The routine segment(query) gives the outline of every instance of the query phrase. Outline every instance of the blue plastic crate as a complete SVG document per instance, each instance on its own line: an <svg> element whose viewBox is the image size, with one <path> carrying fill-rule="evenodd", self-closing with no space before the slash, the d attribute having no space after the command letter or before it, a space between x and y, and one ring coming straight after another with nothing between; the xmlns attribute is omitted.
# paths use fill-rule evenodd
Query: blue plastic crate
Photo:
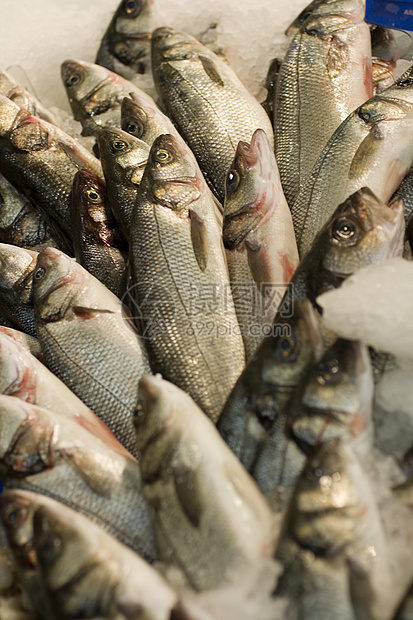
<svg viewBox="0 0 413 620"><path fill-rule="evenodd" d="M390 0L366 0L366 21L370 23L393 29L408 31L413 31L413 1L405 0L400 0L394 1Z"/></svg>

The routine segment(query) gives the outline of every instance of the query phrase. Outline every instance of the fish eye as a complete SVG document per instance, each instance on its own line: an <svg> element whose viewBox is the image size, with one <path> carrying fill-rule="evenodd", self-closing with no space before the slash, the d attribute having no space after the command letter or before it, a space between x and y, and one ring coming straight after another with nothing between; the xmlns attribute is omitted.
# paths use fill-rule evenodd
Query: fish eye
<svg viewBox="0 0 413 620"><path fill-rule="evenodd" d="M61 540L56 536L48 536L48 538L43 540L39 546L39 551L42 556L43 560L47 563L53 561L59 551L61 547Z"/></svg>
<svg viewBox="0 0 413 620"><path fill-rule="evenodd" d="M294 342L290 337L286 336L281 338L279 342L279 347L281 352L281 356L284 358L288 357L294 349Z"/></svg>
<svg viewBox="0 0 413 620"><path fill-rule="evenodd" d="M340 368L338 360L333 358L326 361L322 362L318 365L318 374L317 379L319 383L323 385L335 379L339 376Z"/></svg>
<svg viewBox="0 0 413 620"><path fill-rule="evenodd" d="M144 128L142 124L136 121L129 123L126 128L127 133L128 133L140 139L144 132Z"/></svg>
<svg viewBox="0 0 413 620"><path fill-rule="evenodd" d="M45 268L41 267L40 267L34 272L34 276L33 276L35 280L39 280L42 279L46 272Z"/></svg>
<svg viewBox="0 0 413 620"><path fill-rule="evenodd" d="M6 512L5 519L9 524L14 526L21 522L24 518L28 510L24 508L12 507Z"/></svg>
<svg viewBox="0 0 413 620"><path fill-rule="evenodd" d="M81 76L78 74L71 74L66 80L65 82L67 86L75 86L79 84L81 80Z"/></svg>
<svg viewBox="0 0 413 620"><path fill-rule="evenodd" d="M98 203L102 201L101 195L95 190L87 190L86 194L90 201L95 202L93 203Z"/></svg>
<svg viewBox="0 0 413 620"><path fill-rule="evenodd" d="M359 112L358 114L361 119L362 120L366 123L367 123L371 122L372 118L372 115L370 111L362 108Z"/></svg>
<svg viewBox="0 0 413 620"><path fill-rule="evenodd" d="M168 163L172 161L172 157L170 153L166 150L164 149L158 149L155 153L155 160L160 163Z"/></svg>
<svg viewBox="0 0 413 620"><path fill-rule="evenodd" d="M134 0L126 0L123 5L123 8L125 12L128 17L131 17L135 16L140 7L139 8L139 3Z"/></svg>
<svg viewBox="0 0 413 620"><path fill-rule="evenodd" d="M344 218L340 218L334 223L333 228L333 236L336 240L341 241L349 241L356 237L356 232L357 232L355 224L351 220Z"/></svg>
<svg viewBox="0 0 413 620"><path fill-rule="evenodd" d="M226 188L228 193L232 193L236 190L238 186L240 181L240 177L237 171L235 170L230 170L227 176L226 181Z"/></svg>
<svg viewBox="0 0 413 620"><path fill-rule="evenodd" d="M127 146L126 142L117 139L112 142L112 148L117 152L125 150Z"/></svg>

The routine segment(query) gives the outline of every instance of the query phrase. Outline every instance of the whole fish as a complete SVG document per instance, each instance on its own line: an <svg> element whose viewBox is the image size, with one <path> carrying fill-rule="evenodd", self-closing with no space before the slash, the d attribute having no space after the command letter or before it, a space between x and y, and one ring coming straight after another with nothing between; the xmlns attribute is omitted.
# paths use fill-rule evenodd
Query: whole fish
<svg viewBox="0 0 413 620"><path fill-rule="evenodd" d="M350 194L364 186L368 186L382 201L387 202L400 184L413 162L413 70L409 70L395 85L369 100L348 116L333 135L325 147L292 207L292 212L298 247L301 258L308 252L317 234L339 204Z"/></svg>
<svg viewBox="0 0 413 620"><path fill-rule="evenodd" d="M280 317L271 335L264 339L253 357L242 372L226 402L219 419L217 427L222 437L249 472L253 469L260 448L264 442L268 432L282 413L298 386L309 365L318 361L322 352L322 341L315 313L309 300L304 299L296 302L294 309L290 316Z"/></svg>
<svg viewBox="0 0 413 620"><path fill-rule="evenodd" d="M146 98L141 97L137 93L131 92L129 97L124 98L121 105L121 129L151 146L159 135L167 133L179 137L177 130L169 118L163 114L159 108L155 105L151 105Z"/></svg>
<svg viewBox="0 0 413 620"><path fill-rule="evenodd" d="M169 564L177 566L184 572L191 586L197 590L206 590L219 587L235 579L247 569L259 568L263 560L271 555L274 545L273 519L268 506L249 476L223 441L211 422L182 390L158 377L143 377L139 386L139 404L135 422L141 457L140 462L145 493L151 507L160 558Z"/></svg>
<svg viewBox="0 0 413 620"><path fill-rule="evenodd" d="M81 512L99 524L114 536L151 562L156 558L153 530L148 508L143 492L139 465L132 456L122 454L74 421L10 396L0 395L1 418L0 461L1 478L6 488L17 488L44 494Z"/></svg>
<svg viewBox="0 0 413 620"><path fill-rule="evenodd" d="M112 448L125 456L129 454L103 422L61 381L27 350L26 347L0 330L0 393L12 396L74 420Z"/></svg>
<svg viewBox="0 0 413 620"><path fill-rule="evenodd" d="M273 139L272 125L266 113L242 83L228 64L190 35L168 28L159 28L152 34L152 65L155 84L166 111L193 152L203 173L218 199L223 202L226 176L235 154L236 146L240 140L250 141L255 130L260 128L265 131L271 143Z"/></svg>
<svg viewBox="0 0 413 620"><path fill-rule="evenodd" d="M61 70L62 79L65 86L73 114L75 119L81 122L83 128L82 135L87 136L96 135L99 128L107 125L120 127L121 121L121 112L120 108L123 98L133 91L153 104L152 98L132 83L102 66L84 61L68 60L62 63Z"/></svg>
<svg viewBox="0 0 413 620"><path fill-rule="evenodd" d="M0 70L0 95L4 96L12 100L15 104L24 109L34 116L35 116L55 125L59 125L59 123L55 116L50 111L46 109L40 101L26 89L18 83L10 73Z"/></svg>
<svg viewBox="0 0 413 620"><path fill-rule="evenodd" d="M0 172L0 242L16 245L20 247L31 249L35 251L40 251L48 246L57 247L64 250L66 247L55 238L48 222L36 206L32 204L8 182L6 178Z"/></svg>
<svg viewBox="0 0 413 620"><path fill-rule="evenodd" d="M136 320L143 323L145 338L153 370L187 391L206 414L216 421L227 396L244 365L244 348L232 300L220 229L216 216L214 199L203 178L194 157L184 142L166 134L158 137L152 145L132 219L130 246L134 297L136 304Z"/></svg>
<svg viewBox="0 0 413 620"><path fill-rule="evenodd" d="M102 176L100 162L77 142L57 127L31 115L8 99L0 96L0 168L9 181L46 213L50 220L63 230L70 239L71 235L70 201L74 174L80 169L88 169Z"/></svg>
<svg viewBox="0 0 413 620"><path fill-rule="evenodd" d="M389 594L393 585L389 567L390 551L388 547L379 513L370 484L358 460L348 446L340 440L333 440L320 445L310 457L299 479L285 519L276 556L284 565L284 571L280 579L276 594L289 596L290 604L287 617L326 620L331 618L331 610L334 609L334 617L343 620L353 620L357 618L390 619L396 601Z"/></svg>
<svg viewBox="0 0 413 620"><path fill-rule="evenodd" d="M14 327L32 336L36 336L32 291L32 281L38 253L27 249L23 249L13 245L4 244L0 244L0 311L10 322Z"/></svg>
<svg viewBox="0 0 413 620"><path fill-rule="evenodd" d="M185 620L189 617L184 613L176 595L159 574L140 557L125 547L83 516L57 503L43 503L40 498L36 505L32 523L33 541L39 566L54 609L59 618L98 618L136 620L140 617L150 620Z"/></svg>
<svg viewBox="0 0 413 620"><path fill-rule="evenodd" d="M280 68L274 102L274 121L275 151L281 179L288 204L292 206L297 195L306 181L323 148L339 125L350 113L373 95L370 30L364 19L364 3L360 0L327 0L309 5L307 18L302 21Z"/></svg>
<svg viewBox="0 0 413 620"><path fill-rule="evenodd" d="M138 74L144 74L150 71L150 51L152 31L159 25L155 0L122 0L114 14L108 28L103 37L96 59L96 63L103 66L127 79L131 79Z"/></svg>
<svg viewBox="0 0 413 620"><path fill-rule="evenodd" d="M132 211L137 197L138 188L141 182L148 157L150 148L145 142L115 127L105 127L98 132L98 140L99 150L106 182L109 201L115 217L125 237L130 239Z"/></svg>
<svg viewBox="0 0 413 620"><path fill-rule="evenodd" d="M265 330L270 328L286 287L297 267L299 261L291 215L282 189L277 165L272 148L263 130L259 129L253 135L250 145L242 141L238 145L235 157L227 177L224 207L223 238L229 270L231 286L236 311L246 350L246 359L249 360L265 335Z"/></svg>
<svg viewBox="0 0 413 620"><path fill-rule="evenodd" d="M127 271L126 266L128 245L114 218L109 204L106 187L98 176L86 170L82 170L77 172L74 178L71 207L71 211L73 227L73 243L76 260L94 276L100 280L108 289L120 298L125 294L127 283Z"/></svg>
<svg viewBox="0 0 413 620"><path fill-rule="evenodd" d="M251 473L261 490L266 494L273 506L282 511L290 496L305 459L303 454L309 454L320 444L336 438L351 441L353 449L364 455L371 449L373 441L373 431L372 416L374 385L370 359L367 347L360 342L338 339L315 365L308 367L293 397L278 417L277 421L269 431L257 458ZM301 456L292 442L295 442L303 453Z"/></svg>
<svg viewBox="0 0 413 620"><path fill-rule="evenodd" d="M87 405L99 416L128 450L137 455L136 443L132 420L137 398L137 387L139 378L150 370L144 348L120 300L82 267L59 251L49 248L39 254L34 277L34 300L37 332L47 366Z"/></svg>

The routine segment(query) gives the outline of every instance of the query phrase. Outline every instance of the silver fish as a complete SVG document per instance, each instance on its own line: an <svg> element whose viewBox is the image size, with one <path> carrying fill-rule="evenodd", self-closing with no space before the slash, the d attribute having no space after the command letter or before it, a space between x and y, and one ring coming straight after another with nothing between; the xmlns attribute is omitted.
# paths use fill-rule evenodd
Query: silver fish
<svg viewBox="0 0 413 620"><path fill-rule="evenodd" d="M121 129L151 146L155 139L160 135L168 133L173 135L178 138L179 134L170 119L162 113L160 109L155 105L151 105L146 99L133 92L131 92L129 97L125 97L122 102L121 109Z"/></svg>
<svg viewBox="0 0 413 620"><path fill-rule="evenodd" d="M202 171L218 199L223 203L226 174L234 157L237 144L241 140L249 142L255 130L262 127L272 144L273 137L272 126L264 110L241 82L229 65L190 35L170 28L159 28L152 34L152 63L155 85L167 112L174 122L196 157Z"/></svg>
<svg viewBox="0 0 413 620"><path fill-rule="evenodd" d="M137 321L142 322L152 368L188 392L207 415L216 421L228 394L244 365L244 348L232 300L220 229L216 216L215 202L188 147L169 134L158 136L152 146L132 218L130 248Z"/></svg>
<svg viewBox="0 0 413 620"><path fill-rule="evenodd" d="M185 393L172 384L157 377L143 377L139 387L139 406L135 420L137 439L141 453L141 467L145 493L151 506L160 557L167 563L177 566L184 572L191 586L198 590L216 588L234 580L247 569L261 566L264 559L270 557L274 547L275 533L272 515L266 502L249 476L236 458L222 440L211 422Z"/></svg>
<svg viewBox="0 0 413 620"><path fill-rule="evenodd" d="M37 331L47 365L71 390L102 419L126 448L137 456L135 436L132 421L132 415L136 405L138 380L144 374L150 372L146 354L138 335L131 325L130 320L120 300L95 278L79 265L59 251L49 248L39 254L34 277L34 300Z"/></svg>

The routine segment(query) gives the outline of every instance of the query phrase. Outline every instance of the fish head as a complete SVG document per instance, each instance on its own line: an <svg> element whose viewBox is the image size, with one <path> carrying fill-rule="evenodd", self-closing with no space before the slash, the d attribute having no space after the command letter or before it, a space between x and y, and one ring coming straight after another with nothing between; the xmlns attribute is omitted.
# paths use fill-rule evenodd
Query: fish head
<svg viewBox="0 0 413 620"><path fill-rule="evenodd" d="M25 570L35 570L37 566L37 558L33 540L33 518L35 510L35 505L36 495L25 491L11 490L5 490L0 499L0 516L6 531L8 541L14 557L19 567Z"/></svg>
<svg viewBox="0 0 413 620"><path fill-rule="evenodd" d="M226 178L224 209L223 238L225 248L231 250L238 246L252 230L271 215L275 207L276 187L274 175L274 166L275 162L273 150L263 129L256 129L249 144L243 141L239 141L233 162Z"/></svg>
<svg viewBox="0 0 413 620"><path fill-rule="evenodd" d="M87 170L81 170L76 173L73 181L72 204L72 212L77 213L81 219L96 225L103 223L107 220L106 212L107 196L106 185L97 175Z"/></svg>
<svg viewBox="0 0 413 620"><path fill-rule="evenodd" d="M311 370L305 380L305 386L291 423L292 432L297 442L307 452L310 447L337 437L353 438L362 433L371 423L371 415L373 399L374 385L369 353L367 347L359 341L338 339Z"/></svg>
<svg viewBox="0 0 413 620"><path fill-rule="evenodd" d="M133 136L146 142L145 137L149 131L148 120L148 109L144 102L144 100L134 93L130 93L130 97L125 97L122 102L121 107L121 129Z"/></svg>
<svg viewBox="0 0 413 620"><path fill-rule="evenodd" d="M337 439L319 445L309 458L297 483L289 510L287 527L292 537L301 546L312 551L315 555L328 556L344 551L356 539L359 523L366 510L357 482L357 477L362 477L360 467L350 449L341 441Z"/></svg>
<svg viewBox="0 0 413 620"><path fill-rule="evenodd" d="M124 178L134 185L138 186L141 182L149 154L149 146L141 140L115 127L105 127L99 130L98 139L99 149L105 173L110 179L111 176L121 182Z"/></svg>
<svg viewBox="0 0 413 620"><path fill-rule="evenodd" d="M0 391L2 394L15 395L23 399L29 398L33 388L33 384L31 380L30 356L29 352L14 339L8 336L6 332L0 331Z"/></svg>
<svg viewBox="0 0 413 620"><path fill-rule="evenodd" d="M30 116L30 112L22 108L5 96L0 95L0 137L8 137L13 129L20 119Z"/></svg>
<svg viewBox="0 0 413 620"><path fill-rule="evenodd" d="M322 339L316 314L308 299L295 301L293 314L273 325L273 334L265 338L244 372L247 382L248 394L248 407L263 427L267 429L271 428L280 413L294 392L309 364L316 362L321 355L322 347Z"/></svg>
<svg viewBox="0 0 413 620"><path fill-rule="evenodd" d="M86 275L84 271L77 268L75 261L60 251L54 248L45 248L38 256L33 276L33 290L36 320L43 322L51 322L61 320L70 309L76 298L86 284Z"/></svg>
<svg viewBox="0 0 413 620"><path fill-rule="evenodd" d="M24 207L28 202L24 196L18 192L12 184L0 173L0 228L6 229L12 225L15 220L17 215Z"/></svg>
<svg viewBox="0 0 413 620"><path fill-rule="evenodd" d="M137 406L133 420L136 431L137 443L140 454L140 464L144 481L152 477L158 472L167 467L175 450L179 437L179 423L180 417L174 402L174 394L170 391L168 382L163 380L160 376L144 375L139 382Z"/></svg>
<svg viewBox="0 0 413 620"><path fill-rule="evenodd" d="M152 34L152 46L151 50L153 67L156 67L163 62L168 62L196 59L197 51L205 49L195 38L188 34L168 27L161 27L154 30Z"/></svg>
<svg viewBox="0 0 413 620"><path fill-rule="evenodd" d="M394 256L399 256L402 251L404 235L404 227L403 204L401 200L395 198L388 206L380 200L375 195L369 188L364 187L353 194L337 208L322 234L327 243L321 243L320 248L324 247L322 263L325 269L339 277L346 277L363 267Z"/></svg>
<svg viewBox="0 0 413 620"><path fill-rule="evenodd" d="M13 245L5 244L0 244L0 288L4 291L8 291L23 283L23 279L26 286L22 292L22 300L28 303L31 301L31 282L26 280L33 270L38 253L30 250L23 249Z"/></svg>
<svg viewBox="0 0 413 620"><path fill-rule="evenodd" d="M145 174L148 180L153 201L178 213L183 217L188 217L188 206L201 195L204 187L203 179L193 155L184 142L169 134L161 134L154 142L151 148Z"/></svg>
<svg viewBox="0 0 413 620"><path fill-rule="evenodd" d="M26 408L26 403L18 398L12 396L0 395L0 470L2 478L10 472L10 463L7 456L13 448L20 429L27 421L28 415Z"/></svg>
<svg viewBox="0 0 413 620"><path fill-rule="evenodd" d="M133 38L133 34L142 38L153 30L153 18L154 4L153 0L123 0L116 11L114 18L115 22L114 27L116 33L120 35L125 35ZM122 57L118 48L115 48L116 55Z"/></svg>

